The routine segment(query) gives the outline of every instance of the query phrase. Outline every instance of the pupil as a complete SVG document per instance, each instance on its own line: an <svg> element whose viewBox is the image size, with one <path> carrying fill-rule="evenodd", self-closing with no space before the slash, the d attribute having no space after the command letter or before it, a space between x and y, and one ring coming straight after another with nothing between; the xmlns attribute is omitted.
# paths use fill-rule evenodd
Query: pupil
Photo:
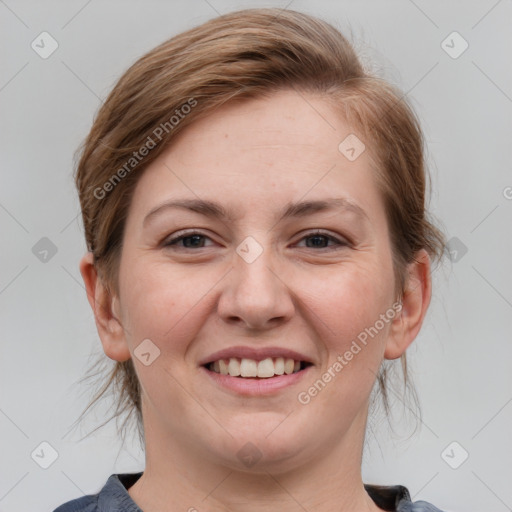
<svg viewBox="0 0 512 512"><path fill-rule="evenodd" d="M192 244L187 244L187 241L189 241L194 238L195 242L201 241L202 235L192 235L184 238L183 239L184 245L187 247L197 247L198 245L194 243Z"/></svg>
<svg viewBox="0 0 512 512"><path fill-rule="evenodd" d="M326 237L323 235L314 235L308 238L311 240L313 239L317 241L321 240L324 242L326 241ZM321 243L323 242L320 242L320 244L315 243L311 245L308 245L309 247L314 246L312 247L317 247L320 245L326 246Z"/></svg>

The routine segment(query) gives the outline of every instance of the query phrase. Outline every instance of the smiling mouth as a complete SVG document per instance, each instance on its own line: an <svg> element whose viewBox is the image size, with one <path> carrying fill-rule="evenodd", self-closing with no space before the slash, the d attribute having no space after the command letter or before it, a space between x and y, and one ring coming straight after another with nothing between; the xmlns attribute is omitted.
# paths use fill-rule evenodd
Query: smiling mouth
<svg viewBox="0 0 512 512"><path fill-rule="evenodd" d="M216 360L203 365L208 370L223 375L240 378L267 379L277 376L288 375L299 372L312 365L310 362L295 360L291 358L277 357L273 358L269 357L259 361L253 359L232 357L232 358Z"/></svg>

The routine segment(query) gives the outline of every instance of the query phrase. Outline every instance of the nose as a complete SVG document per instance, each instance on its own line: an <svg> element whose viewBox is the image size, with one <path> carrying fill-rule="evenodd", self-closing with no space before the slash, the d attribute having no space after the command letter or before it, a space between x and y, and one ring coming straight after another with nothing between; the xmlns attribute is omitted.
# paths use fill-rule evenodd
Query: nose
<svg viewBox="0 0 512 512"><path fill-rule="evenodd" d="M291 290L287 285L284 271L278 271L283 266L277 266L269 248L265 248L255 260L245 259L237 253L234 254L233 267L224 280L224 286L218 304L218 314L225 322L252 330L267 330L287 322L293 315L295 311Z"/></svg>

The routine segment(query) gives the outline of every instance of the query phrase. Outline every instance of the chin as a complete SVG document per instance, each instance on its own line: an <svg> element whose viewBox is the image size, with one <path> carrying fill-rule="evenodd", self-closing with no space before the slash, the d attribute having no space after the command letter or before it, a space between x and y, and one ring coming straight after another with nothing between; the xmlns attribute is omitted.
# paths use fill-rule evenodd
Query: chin
<svg viewBox="0 0 512 512"><path fill-rule="evenodd" d="M225 438L221 451L218 455L223 459L225 465L235 470L256 473L279 473L294 469L308 458L308 453L318 440L318 433L309 430L306 425L300 426L297 422L292 420L293 413L288 417L284 414L271 413L267 412L244 416L243 421L233 422L226 426L227 430L232 433L233 437Z"/></svg>

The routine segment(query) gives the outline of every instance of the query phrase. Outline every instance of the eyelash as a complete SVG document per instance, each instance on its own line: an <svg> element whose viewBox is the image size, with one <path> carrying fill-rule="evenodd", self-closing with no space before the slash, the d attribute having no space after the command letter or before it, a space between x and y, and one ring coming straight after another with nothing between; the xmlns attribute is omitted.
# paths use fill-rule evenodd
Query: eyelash
<svg viewBox="0 0 512 512"><path fill-rule="evenodd" d="M347 241L341 240L335 237L320 230L317 230L312 232L308 233L301 238L300 241L317 236L320 236L334 242L339 247L332 248L326 247L322 247L318 249L323 250L337 250L350 244ZM170 247L175 246L184 239L193 237L194 236L200 236L204 238L209 238L211 241L211 238L204 234L196 231L189 231L191 232L186 232L173 238L168 239L163 242L164 247ZM194 250L194 248L186 247L180 247L180 249L189 250ZM205 247L198 247L198 249L202 249ZM314 249L314 246L309 248Z"/></svg>

